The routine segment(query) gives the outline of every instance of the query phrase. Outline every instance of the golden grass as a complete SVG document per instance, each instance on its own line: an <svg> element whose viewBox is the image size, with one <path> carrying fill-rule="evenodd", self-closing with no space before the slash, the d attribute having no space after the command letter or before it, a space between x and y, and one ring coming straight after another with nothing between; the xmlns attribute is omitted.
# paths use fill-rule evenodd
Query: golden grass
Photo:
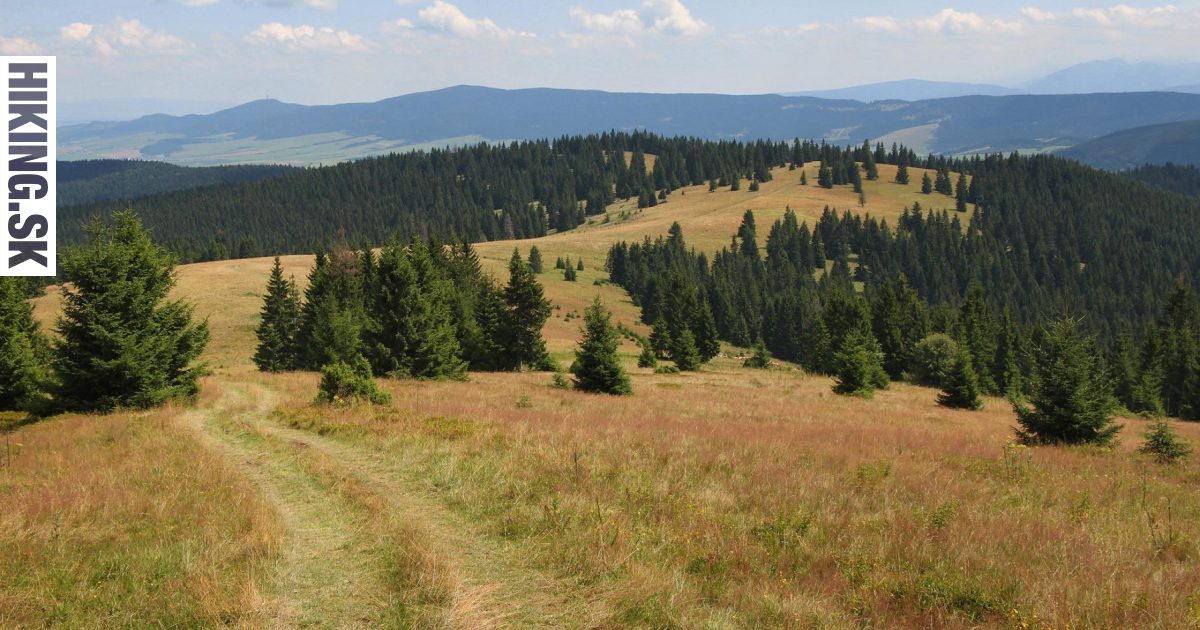
<svg viewBox="0 0 1200 630"><path fill-rule="evenodd" d="M24 427L11 436L14 451L11 464L0 470L0 628L89 628L142 627L193 628L222 626L257 627L266 611L258 587L267 575L278 531L273 514L257 495L223 460L204 451L176 421L177 407L154 412L66 417Z"/></svg>
<svg viewBox="0 0 1200 630"><path fill-rule="evenodd" d="M939 194L923 195L918 190L923 169L910 169L910 186L894 184L895 167L880 164L880 180L864 183L868 201L865 208L858 207L858 198L847 185L828 190L816 186L818 164L804 165L811 185L799 186L800 170L773 169L774 179L751 194L745 181L741 191L721 190L710 194L705 186L684 188L672 194L668 203L638 212L635 200L617 203L607 211L612 220L605 225L601 216L578 229L537 239L483 243L476 246L485 268L501 281L507 280L507 264L515 247L526 257L531 246L539 246L547 269L540 277L548 297L558 307L543 332L551 353L565 362L579 337L579 322L565 320L566 313L582 312L598 294L613 311L615 320L648 333L636 324L641 314L622 289L610 285L598 286L594 283L609 276L602 270L609 247L620 240L636 241L665 235L673 221L681 222L688 245L710 254L729 244L747 208L755 212L761 245L771 225L789 206L811 227L826 206L887 218L890 224L916 200L927 208L953 208L953 199ZM273 258L260 258L181 265L175 294L194 302L198 317L208 317L213 338L203 357L217 373L238 373L253 368L250 359L256 344L254 332ZM46 296L34 300L35 313L45 329L51 329L60 303L60 289L51 286ZM311 256L283 256L285 274L293 274L302 290L313 261ZM584 260L585 268L576 282L565 282L561 271L552 269L558 256ZM635 356L638 351L628 345L625 352ZM622 212L629 212L629 219L619 219Z"/></svg>
<svg viewBox="0 0 1200 630"><path fill-rule="evenodd" d="M1133 450L1145 422L1128 420L1125 444L1111 451L1086 448L1004 448L1014 419L1005 402L991 399L983 413L938 408L930 390L900 384L868 401L832 395L827 380L788 371L750 372L722 359L710 370L677 378L636 373L634 397L612 398L551 389L547 374L478 374L470 384L387 382L395 402L386 409L330 410L286 403L280 416L293 425L370 449L431 485L445 501L533 556L538 566L600 589L613 627L969 628L1194 628L1199 621L1200 465L1166 468L1150 464ZM266 378L290 400L304 401L316 385L310 374ZM1200 426L1183 425L1182 434L1200 440ZM533 408L517 407L520 395L528 394Z"/></svg>

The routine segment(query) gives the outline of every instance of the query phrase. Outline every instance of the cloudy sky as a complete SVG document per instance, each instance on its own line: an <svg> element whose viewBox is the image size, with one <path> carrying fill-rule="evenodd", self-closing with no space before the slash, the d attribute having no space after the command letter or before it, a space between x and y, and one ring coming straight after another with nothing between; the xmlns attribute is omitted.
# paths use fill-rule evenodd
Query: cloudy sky
<svg viewBox="0 0 1200 630"><path fill-rule="evenodd" d="M1200 62L1200 2L1095 4L1058 0L990 1L866 0L836 3L803 0L283 0L0 0L0 54L57 54L61 102L131 96L242 102L264 97L309 104L372 100L465 83L507 88L544 86L629 91L752 93L822 89L903 78L1015 84L1079 62L1120 57L1131 61Z"/></svg>

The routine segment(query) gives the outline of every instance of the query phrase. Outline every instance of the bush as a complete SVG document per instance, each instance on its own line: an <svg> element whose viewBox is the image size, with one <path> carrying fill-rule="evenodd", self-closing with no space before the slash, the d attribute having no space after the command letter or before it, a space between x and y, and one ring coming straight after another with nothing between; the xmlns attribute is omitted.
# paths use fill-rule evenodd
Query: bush
<svg viewBox="0 0 1200 630"><path fill-rule="evenodd" d="M1178 463L1189 456L1193 449L1188 442L1181 440L1166 419L1159 419L1142 435L1147 439L1139 451L1153 457L1160 463L1169 465Z"/></svg>
<svg viewBox="0 0 1200 630"><path fill-rule="evenodd" d="M372 404L382 405L390 402L390 395L379 389L372 376L369 365L363 357L357 357L352 365L341 362L322 367L322 379L315 402L333 404L348 404L358 401L366 401Z"/></svg>
<svg viewBox="0 0 1200 630"><path fill-rule="evenodd" d="M760 341L753 347L753 355L744 361L743 367L758 369L766 369L770 367L770 362L771 356L764 343Z"/></svg>
<svg viewBox="0 0 1200 630"><path fill-rule="evenodd" d="M679 368L672 365L660 365L655 370L655 374L674 375L682 374Z"/></svg>
<svg viewBox="0 0 1200 630"><path fill-rule="evenodd" d="M915 346L910 359L908 370L908 380L915 384L930 387L942 387L944 383L944 377L954 366L956 360L960 353L960 349L957 343L947 335L938 333L926 337Z"/></svg>

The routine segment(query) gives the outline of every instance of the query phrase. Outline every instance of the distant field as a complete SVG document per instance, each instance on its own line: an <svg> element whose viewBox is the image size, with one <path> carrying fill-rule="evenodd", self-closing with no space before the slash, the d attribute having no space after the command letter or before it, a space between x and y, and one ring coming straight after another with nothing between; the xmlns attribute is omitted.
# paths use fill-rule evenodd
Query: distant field
<svg viewBox="0 0 1200 630"><path fill-rule="evenodd" d="M260 140L256 138L228 138L219 136L201 139L186 139L166 134L147 134L111 139L102 138L81 140L59 148L58 159L67 160L108 158L157 159L185 166L208 166L242 164L284 164L296 166L330 165L350 160L399 152L475 144L486 140L480 136L465 136L420 143L351 137L340 132L289 137L277 140Z"/></svg>
<svg viewBox="0 0 1200 630"><path fill-rule="evenodd" d="M547 373L472 374L469 383L382 382L394 399L388 407L334 409L310 405L318 376L311 374L260 375L253 370L254 329L271 258L184 265L176 292L210 320L214 339L205 356L214 370L195 409L54 420L21 429L14 466L0 470L0 504L54 506L0 513L1 563L37 577L14 585L0 580L0 627L104 627L80 622L103 609L132 625L166 611L199 627L278 628L757 628L820 629L900 628L975 629L1196 628L1200 620L1200 462L1163 469L1135 453L1146 421L1131 418L1117 448L1019 448L1010 442L1015 418L1006 402L989 398L982 413L938 408L934 391L899 383L867 400L832 395L829 380L793 369L747 370L736 358L720 357L697 373L668 377L635 367L636 347L621 347L636 395L614 398L554 389ZM948 196L919 194L920 170L910 170L914 185L898 186L886 165L878 182L867 182L865 210L849 188L799 187L800 172L781 170L757 193L687 188L643 213L625 202L579 230L529 241L480 244L477 251L501 281L512 249L539 245L547 268L540 278L556 309L544 332L554 358L567 365L582 321L565 319L600 294L619 321L634 325L639 313L619 288L594 285L610 243L658 236L679 220L689 244L709 253L725 246L747 208L755 211L761 240L788 205L811 223L827 204L894 220L913 201L939 209L953 204ZM552 266L558 255L585 262L577 283L566 282ZM303 284L313 258L288 255L283 266ZM54 291L35 302L42 322L51 322L59 295ZM141 513L173 529L147 544ZM1179 424L1180 434L1200 443L1200 424ZM87 582L66 581L66 567L96 578ZM172 489L170 501L150 502L159 485ZM54 604L64 611L49 624L36 624ZM147 558L162 558L163 575L149 573ZM202 555L197 539L225 544ZM147 452L161 454L158 467L143 466ZM139 589L168 595L138 598Z"/></svg>

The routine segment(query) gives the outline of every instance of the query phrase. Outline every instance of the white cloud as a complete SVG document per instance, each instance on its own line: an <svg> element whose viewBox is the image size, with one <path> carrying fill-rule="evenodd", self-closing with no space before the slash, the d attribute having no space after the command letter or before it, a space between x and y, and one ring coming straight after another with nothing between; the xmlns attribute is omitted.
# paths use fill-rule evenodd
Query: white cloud
<svg viewBox="0 0 1200 630"><path fill-rule="evenodd" d="M249 2L256 1L266 6L276 8L288 8L299 5L314 9L327 10L333 10L338 8L339 0L240 0L243 2ZM197 0L200 2L216 2L219 0ZM186 2L195 0L184 0Z"/></svg>
<svg viewBox="0 0 1200 630"><path fill-rule="evenodd" d="M890 16L870 16L851 20L851 24L867 32L879 32L898 33L904 31L918 31L928 33L948 33L953 34L1012 33L1019 32L1023 26L1020 21L986 17L973 12L960 12L950 7L928 18L916 18L899 20Z"/></svg>
<svg viewBox="0 0 1200 630"><path fill-rule="evenodd" d="M931 32L976 33L990 32L1019 31L1021 27L1021 23L1014 21L1006 21L994 18L985 18L973 12L964 13L948 7L931 18L911 20L912 25L922 30Z"/></svg>
<svg viewBox="0 0 1200 630"><path fill-rule="evenodd" d="M646 0L643 6L650 14L655 16L654 27L656 31L685 36L693 36L705 34L713 29L702 20L693 17L691 13L683 4L681 0Z"/></svg>
<svg viewBox="0 0 1200 630"><path fill-rule="evenodd" d="M900 27L895 18L887 17L868 16L868 17L852 19L850 23L868 32L898 32Z"/></svg>
<svg viewBox="0 0 1200 630"><path fill-rule="evenodd" d="M1071 13L1072 17L1091 22L1103 27L1122 27L1127 26L1156 28L1178 26L1177 20L1186 14L1174 5L1167 5L1149 8L1136 8L1122 4L1107 8L1076 8ZM1197 15L1193 13L1188 16L1194 19Z"/></svg>
<svg viewBox="0 0 1200 630"><path fill-rule="evenodd" d="M60 29L61 36L65 39L71 41L86 41L93 30L93 26L89 24L76 22L64 27Z"/></svg>
<svg viewBox="0 0 1200 630"><path fill-rule="evenodd" d="M702 20L695 18L681 0L646 0L639 9L620 9L608 14L600 13L592 13L580 7L572 7L569 12L571 22L577 26L596 33L623 35L631 35L648 32L685 36L696 36L712 32L712 28Z"/></svg>
<svg viewBox="0 0 1200 630"><path fill-rule="evenodd" d="M0 53L5 55L22 56L41 55L41 48L34 42L26 38L10 38L0 37Z"/></svg>
<svg viewBox="0 0 1200 630"><path fill-rule="evenodd" d="M1034 7L1025 7L1020 10L1020 14L1027 19L1036 22L1042 22L1056 19L1056 15L1051 12L1047 12Z"/></svg>
<svg viewBox="0 0 1200 630"><path fill-rule="evenodd" d="M569 13L571 22L587 30L603 33L634 34L645 30L645 24L636 10L630 9L621 9L608 14L591 13L580 7L572 7Z"/></svg>
<svg viewBox="0 0 1200 630"><path fill-rule="evenodd" d="M362 52L370 49L372 43L363 36L352 34L344 30L336 30L330 27L321 27L317 28L307 25L291 26L276 22L264 24L245 37L250 43L283 45L289 52L316 51L343 52Z"/></svg>
<svg viewBox="0 0 1200 630"><path fill-rule="evenodd" d="M451 33L460 37L471 39L496 39L507 40L515 36L528 37L536 37L534 33L518 32L510 28L502 28L489 18L474 19L469 17L456 6L442 0L437 0L432 4L418 12L418 18L421 23L429 27Z"/></svg>
<svg viewBox="0 0 1200 630"><path fill-rule="evenodd" d="M136 19L118 18L108 25L98 25L76 22L61 28L60 33L62 40L69 45L89 45L101 56L110 57L117 56L125 52L148 54L181 54L192 50L191 44L176 36L163 31L153 29Z"/></svg>

